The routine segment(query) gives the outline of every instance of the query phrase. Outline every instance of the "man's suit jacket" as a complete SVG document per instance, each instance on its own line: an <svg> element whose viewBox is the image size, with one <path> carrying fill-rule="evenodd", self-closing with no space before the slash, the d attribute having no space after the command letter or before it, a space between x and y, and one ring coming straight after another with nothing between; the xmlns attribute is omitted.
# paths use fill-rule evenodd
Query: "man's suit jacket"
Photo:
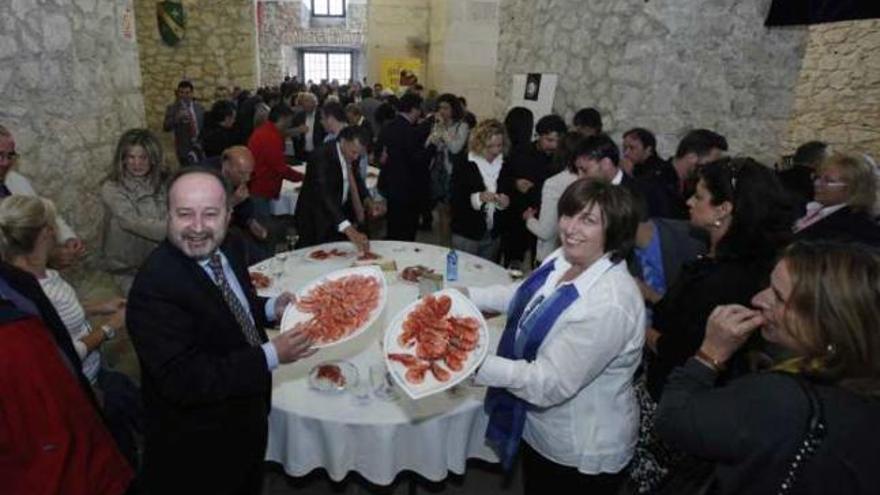
<svg viewBox="0 0 880 495"><path fill-rule="evenodd" d="M424 147L424 138L420 139L419 129L399 113L395 118L386 124L380 132L379 141L377 145L377 152L380 156L383 150L387 153L387 160L383 166L378 183L378 188L384 197L388 199L390 203L413 205L417 207L427 200L429 181L427 162L427 154Z"/></svg>
<svg viewBox="0 0 880 495"><path fill-rule="evenodd" d="M799 216L803 216L805 212L805 208L808 203L813 200L815 192L813 180L814 169L800 165L796 165L788 169L782 171L777 174L780 181L792 198L796 207Z"/></svg>
<svg viewBox="0 0 880 495"><path fill-rule="evenodd" d="M217 285L199 264L166 240L160 244L145 262L135 279L128 299L127 324L142 367L142 389L146 413L145 440L142 474L147 493L225 493L241 493L242 487L253 482L253 476L260 475L267 440L267 416L270 404L271 376L262 348L249 344ZM244 263L241 242L228 237L221 248L230 263L249 302L249 308L261 337L265 342L265 298L257 297Z"/></svg>
<svg viewBox="0 0 880 495"><path fill-rule="evenodd" d="M350 200L350 192L343 202L343 178L338 150L334 139L326 143L316 150L309 161L294 216L297 230L299 234L299 247L306 247L344 238L338 231L338 225L346 219L356 226L357 222ZM369 192L356 164L353 171L362 203L369 197Z"/></svg>
<svg viewBox="0 0 880 495"><path fill-rule="evenodd" d="M175 151L181 166L194 164L197 162L191 162L190 153L196 151L198 145L190 124L182 121L178 120L177 116L183 105L181 101L179 100L167 106L164 118L163 127L165 131L171 131L174 135ZM193 100L192 104L196 119L198 132L201 133L204 129L204 108L197 102Z"/></svg>
<svg viewBox="0 0 880 495"><path fill-rule="evenodd" d="M326 132L321 123L321 113L320 109L316 109L314 118L312 138L313 148L313 153L323 144ZM295 156L298 160L305 161L309 159L309 154L306 150L306 134L300 134L292 137L294 148ZM306 118L305 113L301 108L297 108L297 114L294 118L294 122L305 122Z"/></svg>

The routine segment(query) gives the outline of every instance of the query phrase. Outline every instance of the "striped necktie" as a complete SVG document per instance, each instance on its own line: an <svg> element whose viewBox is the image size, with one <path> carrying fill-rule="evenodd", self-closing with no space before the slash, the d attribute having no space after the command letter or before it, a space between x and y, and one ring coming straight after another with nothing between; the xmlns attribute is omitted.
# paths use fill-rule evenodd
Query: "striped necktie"
<svg viewBox="0 0 880 495"><path fill-rule="evenodd" d="M260 345L262 341L252 320L244 307L232 289L224 273L219 252L215 251L208 264L212 271L220 289L223 297L233 314L249 344L255 346Z"/></svg>

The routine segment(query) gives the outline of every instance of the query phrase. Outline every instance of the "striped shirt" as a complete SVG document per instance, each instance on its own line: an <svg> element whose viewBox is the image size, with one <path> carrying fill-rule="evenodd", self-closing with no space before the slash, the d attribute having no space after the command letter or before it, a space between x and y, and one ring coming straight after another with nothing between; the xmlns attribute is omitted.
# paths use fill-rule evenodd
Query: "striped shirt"
<svg viewBox="0 0 880 495"><path fill-rule="evenodd" d="M44 292L56 310L59 316L70 334L77 352L82 360L83 372L91 383L95 383L100 366L100 352L96 349L88 353L85 344L79 341L91 331L91 326L86 318L85 311L79 301L75 291L60 275L57 271L49 269L46 273L46 277L38 280Z"/></svg>

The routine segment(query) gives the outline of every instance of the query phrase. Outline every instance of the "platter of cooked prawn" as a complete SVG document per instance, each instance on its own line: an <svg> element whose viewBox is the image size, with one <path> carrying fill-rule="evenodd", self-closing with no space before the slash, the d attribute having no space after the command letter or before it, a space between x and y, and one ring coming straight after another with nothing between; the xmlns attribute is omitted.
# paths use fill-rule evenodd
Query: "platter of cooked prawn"
<svg viewBox="0 0 880 495"><path fill-rule="evenodd" d="M473 303L459 291L452 289L444 289L423 297L408 306L395 316L386 331L383 343L383 352L387 367L396 382L411 398L418 399L444 391L456 385L472 374L488 353L489 337L487 323Z"/></svg>
<svg viewBox="0 0 880 495"><path fill-rule="evenodd" d="M386 303L387 297L386 281L380 268L375 266L361 266L333 271L311 282L298 292L296 303L288 305L283 315L281 325L282 331L299 331L306 332L312 340L314 348L322 348L340 344L356 337L366 331L380 315Z"/></svg>

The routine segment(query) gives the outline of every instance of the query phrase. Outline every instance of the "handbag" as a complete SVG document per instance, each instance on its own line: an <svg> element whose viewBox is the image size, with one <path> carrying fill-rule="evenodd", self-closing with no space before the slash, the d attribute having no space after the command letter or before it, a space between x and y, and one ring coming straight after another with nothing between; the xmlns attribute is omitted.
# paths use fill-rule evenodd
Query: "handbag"
<svg viewBox="0 0 880 495"><path fill-rule="evenodd" d="M777 495L786 495L793 489L803 468L821 444L826 432L824 410L813 385L801 376L785 373L796 381L808 400L809 412L809 417L805 434L796 452L789 463L784 477L777 491ZM657 493L657 495L708 495L715 492L714 463L691 458L684 462L677 463L673 474Z"/></svg>

